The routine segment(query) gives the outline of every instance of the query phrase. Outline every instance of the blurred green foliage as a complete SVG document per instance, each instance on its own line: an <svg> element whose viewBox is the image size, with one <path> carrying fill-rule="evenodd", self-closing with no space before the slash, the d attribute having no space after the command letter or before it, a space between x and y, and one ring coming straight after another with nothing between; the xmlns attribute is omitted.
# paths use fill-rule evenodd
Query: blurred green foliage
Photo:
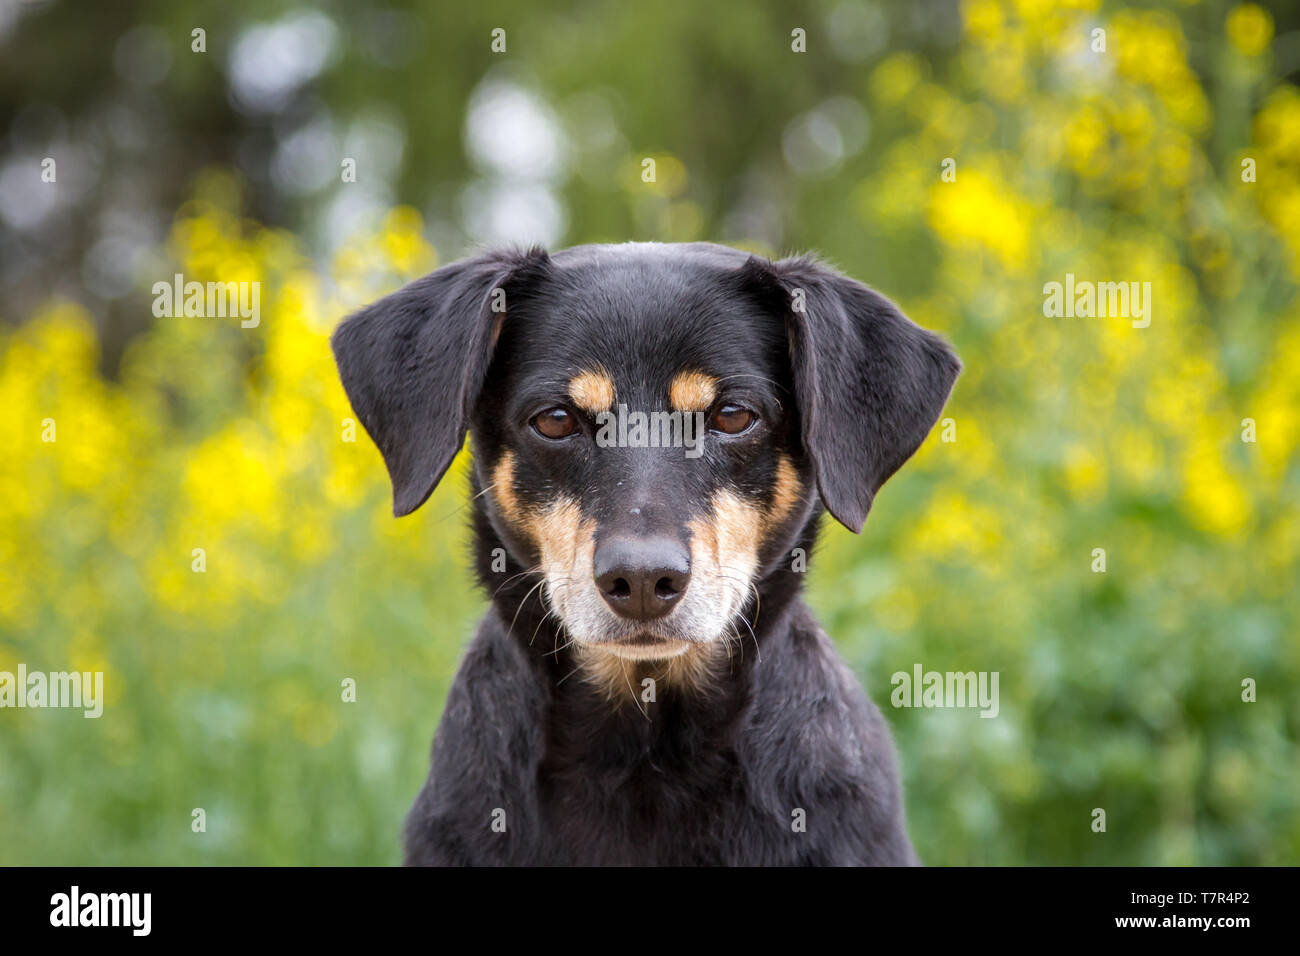
<svg viewBox="0 0 1300 956"><path fill-rule="evenodd" d="M400 820L420 784L442 699L484 600L470 588L465 556L464 459L420 513L394 521L381 460L366 440L342 441L347 409L325 340L340 315L521 222L559 242L719 239L768 253L815 248L953 340L967 367L938 431L881 494L861 538L830 525L808 574L812 604L894 729L904 768L911 836L929 864L1293 864L1300 860L1300 303L1300 91L1285 78L1299 65L1295 12L1213 2L1141 6L990 0L953 4L632 3L320 6L329 54L288 86L260 85L256 44L241 87L236 49L256 26L304 22L293 4L141 4L97 7L79 23L66 5L30 13L3 42L10 143L84 142L98 172L67 204L5 236L6 261L55 271L0 343L0 670L104 670L108 703L99 721L75 711L0 710L0 863L395 863ZM177 270L192 279L256 278L263 290L262 324L151 317L148 289ZM891 709L891 673L925 669L1000 672L1001 711ZM1153 283L1153 321L1045 317L1042 286L1066 277ZM80 263L122 181L137 210L166 209L166 229L116 267L128 279L119 292ZM78 121L123 109L148 115L146 145L94 133ZM133 71L119 39L146 24L131 44L168 46L169 69ZM76 53L83 71L44 69L57 49ZM339 181L339 158L360 153L358 183ZM207 24L207 58L189 51L189 29ZM490 52L494 27L507 29L507 52ZM1107 833L1091 832L1093 808L1107 810ZM1242 702L1242 679L1258 681L1258 702ZM191 832L192 809L206 810L207 832ZM791 50L793 29L807 30L807 53ZM15 287L45 272L11 267ZM341 702L344 679L357 681L357 703ZM641 180L643 159L656 159L656 182ZM323 154L328 177L301 176Z"/></svg>

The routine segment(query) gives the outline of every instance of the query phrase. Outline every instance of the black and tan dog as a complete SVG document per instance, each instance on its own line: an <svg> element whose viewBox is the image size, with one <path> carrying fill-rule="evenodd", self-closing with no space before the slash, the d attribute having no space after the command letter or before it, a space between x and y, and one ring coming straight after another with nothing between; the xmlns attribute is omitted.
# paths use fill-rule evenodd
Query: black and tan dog
<svg viewBox="0 0 1300 956"><path fill-rule="evenodd" d="M921 444L947 399L960 365L943 340L913 324L880 294L805 257L771 263L719 245L633 243L486 255L444 267L350 317L334 334L333 347L347 394L388 465L397 516L414 512L428 497L471 430L474 438L473 499L478 576L493 600L450 691L433 747L432 771L406 822L406 862L413 864L903 864L917 862L907 836L892 743L885 724L804 604L796 548L811 551L823 509L857 532L879 488Z"/></svg>

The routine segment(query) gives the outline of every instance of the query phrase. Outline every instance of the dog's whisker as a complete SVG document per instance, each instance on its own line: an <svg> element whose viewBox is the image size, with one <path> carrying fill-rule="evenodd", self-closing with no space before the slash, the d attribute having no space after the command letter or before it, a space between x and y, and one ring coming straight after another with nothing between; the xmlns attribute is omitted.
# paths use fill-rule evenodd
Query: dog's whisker
<svg viewBox="0 0 1300 956"><path fill-rule="evenodd" d="M562 620L557 613L555 617L559 625L557 632L557 639L556 646L550 651L546 652L545 656L558 656L561 652L577 643L577 639L566 634L564 629ZM563 643L558 642L560 637L568 637Z"/></svg>
<svg viewBox="0 0 1300 956"><path fill-rule="evenodd" d="M580 663L572 670L557 682L555 686L558 688L561 685L576 673L583 668Z"/></svg>
<svg viewBox="0 0 1300 956"><path fill-rule="evenodd" d="M529 641L531 647L535 642L537 635L541 629L549 619L556 616L554 608L547 607L546 612L539 620ZM543 604L546 604L545 598L543 598Z"/></svg>
<svg viewBox="0 0 1300 956"><path fill-rule="evenodd" d="M474 495L470 496L464 501L457 505L450 511L436 518L435 521L440 523L458 515L479 498L485 495L496 488L497 483L493 482Z"/></svg>
<svg viewBox="0 0 1300 956"><path fill-rule="evenodd" d="M545 584L545 578L543 578L528 591L520 601L516 609L510 625L507 630L507 639L512 634L514 625L531 595Z"/></svg>
<svg viewBox="0 0 1300 956"><path fill-rule="evenodd" d="M723 644L728 656L728 667L730 672L734 665L734 659L732 649L733 642L741 648L742 657L741 659L743 663L743 644L740 643L740 637L733 627L729 627L728 633L724 634Z"/></svg>
<svg viewBox="0 0 1300 956"><path fill-rule="evenodd" d="M548 653L557 653L564 648L558 644L563 631L563 620L558 611L551 603L551 599L547 595L547 591L542 591L542 601L545 612L535 628L529 643L530 647L534 644L538 633L548 620L553 618L558 624L556 631L555 649ZM564 587L563 583L558 587Z"/></svg>
<svg viewBox="0 0 1300 956"><path fill-rule="evenodd" d="M517 579L531 574L542 573L542 567L538 565L534 567L520 572L511 576L501 583L493 593L491 597L495 598L501 590Z"/></svg>
<svg viewBox="0 0 1300 956"><path fill-rule="evenodd" d="M721 377L716 380L720 383L734 379L745 378L752 378L771 385L777 390L787 394L789 390L787 386L769 377L763 376L756 373L733 373L733 374ZM779 408L784 408L778 399L777 404Z"/></svg>
<svg viewBox="0 0 1300 956"><path fill-rule="evenodd" d="M632 686L628 670L626 661L622 661L621 665L630 696L634 704L646 720L650 721L648 709L644 707L638 698L635 691Z"/></svg>
<svg viewBox="0 0 1300 956"><path fill-rule="evenodd" d="M553 650L546 652L546 656L556 656L557 658L560 653L570 647L574 646L578 641L574 638L569 638L566 642L557 646Z"/></svg>
<svg viewBox="0 0 1300 956"><path fill-rule="evenodd" d="M741 622L745 624L750 633L752 639L756 649L756 664L762 664L762 655L761 648L759 644L753 627L743 614L738 614L737 616Z"/></svg>

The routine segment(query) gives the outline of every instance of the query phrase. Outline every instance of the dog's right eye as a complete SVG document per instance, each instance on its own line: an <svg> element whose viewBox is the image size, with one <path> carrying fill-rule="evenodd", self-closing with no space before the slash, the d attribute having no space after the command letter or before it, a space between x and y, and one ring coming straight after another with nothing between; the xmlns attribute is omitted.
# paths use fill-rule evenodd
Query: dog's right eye
<svg viewBox="0 0 1300 956"><path fill-rule="evenodd" d="M549 439L559 439L567 437L575 433L578 427L576 419L569 411L561 407L554 407L541 412L532 419L532 427L542 436Z"/></svg>

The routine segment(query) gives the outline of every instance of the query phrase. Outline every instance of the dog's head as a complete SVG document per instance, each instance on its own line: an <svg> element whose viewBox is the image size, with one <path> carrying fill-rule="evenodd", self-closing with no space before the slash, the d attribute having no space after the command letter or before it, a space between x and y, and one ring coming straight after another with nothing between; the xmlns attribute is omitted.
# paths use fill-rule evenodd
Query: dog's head
<svg viewBox="0 0 1300 956"><path fill-rule="evenodd" d="M541 573L547 603L573 642L616 658L664 659L733 637L757 580L789 560L789 550L820 504L849 529L860 531L878 489L920 445L942 409L960 366L944 341L914 324L873 290L806 258L771 262L711 244L581 246L552 256L539 250L485 255L441 268L349 318L332 340L343 383L356 413L382 453L392 479L396 515L407 515L426 501L471 429L474 433L476 477L493 528L519 567Z"/></svg>

